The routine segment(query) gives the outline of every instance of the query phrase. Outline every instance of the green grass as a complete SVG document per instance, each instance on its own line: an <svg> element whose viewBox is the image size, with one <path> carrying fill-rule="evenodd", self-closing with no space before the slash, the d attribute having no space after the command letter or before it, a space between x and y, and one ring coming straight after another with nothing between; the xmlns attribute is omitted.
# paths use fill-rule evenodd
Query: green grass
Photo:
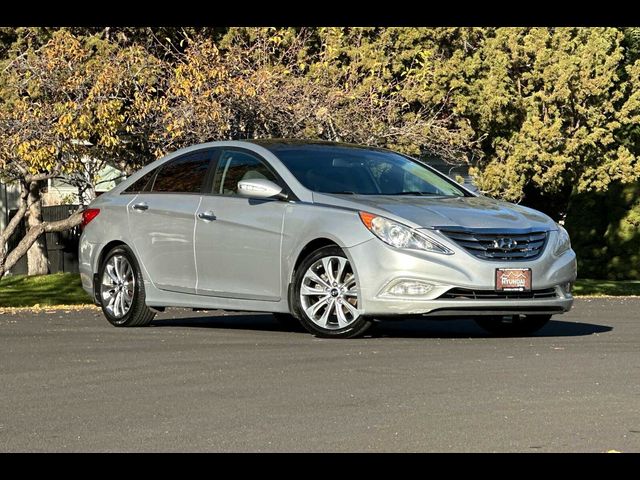
<svg viewBox="0 0 640 480"><path fill-rule="evenodd" d="M640 281L635 280L621 281L598 280L588 279L580 279L577 280L573 290L575 296L585 295L606 296L640 296Z"/></svg>
<svg viewBox="0 0 640 480"><path fill-rule="evenodd" d="M82 304L92 304L91 299L82 288L79 274L59 273L55 274L29 277L24 275L8 276L0 280L0 307L30 307L38 304L42 306ZM579 279L574 286L574 296L586 295L640 296L640 281L616 281Z"/></svg>
<svg viewBox="0 0 640 480"><path fill-rule="evenodd" d="M92 304L91 299L82 288L79 274L63 273L49 275L33 276L29 277L25 275L6 276L0 280L0 307L21 307L38 305L55 305Z"/></svg>

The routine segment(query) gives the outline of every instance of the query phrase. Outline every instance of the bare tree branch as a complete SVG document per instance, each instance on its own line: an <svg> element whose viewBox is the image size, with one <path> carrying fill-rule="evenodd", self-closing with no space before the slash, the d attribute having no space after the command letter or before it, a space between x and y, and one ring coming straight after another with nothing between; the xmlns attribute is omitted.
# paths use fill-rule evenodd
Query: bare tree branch
<svg viewBox="0 0 640 480"><path fill-rule="evenodd" d="M43 222L29 229L27 233L21 240L17 246L7 255L4 263L0 263L0 278L17 263L17 261L25 255L29 249L42 233L57 232L67 230L81 223L82 219L82 215L81 211L77 211L69 217L63 220L59 220L54 222Z"/></svg>

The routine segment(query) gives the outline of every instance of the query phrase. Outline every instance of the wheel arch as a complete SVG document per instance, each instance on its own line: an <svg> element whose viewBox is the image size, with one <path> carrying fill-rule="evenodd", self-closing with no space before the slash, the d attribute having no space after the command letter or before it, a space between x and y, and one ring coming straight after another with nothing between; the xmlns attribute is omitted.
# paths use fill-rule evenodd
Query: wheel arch
<svg viewBox="0 0 640 480"><path fill-rule="evenodd" d="M294 268L292 268L291 279L288 285L287 296L289 311L293 316L301 322L306 329L318 336L332 338L335 334L310 326L316 320L310 320L304 312L304 302L299 302L300 296L300 282L305 272L305 268L309 265L311 261L316 261L326 255L340 255L337 251L341 252L348 261L359 285L360 281L358 272L349 248L344 246L329 238L320 237L306 243L297 255ZM360 335L370 327L372 320L366 317L360 305L358 305L359 316L353 318L352 322L341 328L345 333L344 338L352 338ZM310 259L310 255L326 247L330 247L333 251L323 251ZM335 336L342 336L341 332ZM357 298L361 298L360 293Z"/></svg>
<svg viewBox="0 0 640 480"><path fill-rule="evenodd" d="M348 259L357 278L359 278L357 267L347 247L341 244L335 239L330 238L327 236L321 236L307 242L299 251L295 257L295 261L289 270L286 283L287 301L289 311L291 312L293 283L296 272L303 260L315 251L323 247L334 246L341 249Z"/></svg>
<svg viewBox="0 0 640 480"><path fill-rule="evenodd" d="M104 314L109 322L115 326L138 327L148 325L150 321L154 318L156 310L150 309L146 304L143 272L133 249L125 242L121 240L112 240L104 245L96 256L97 263L93 278L93 284L94 300L97 305L101 306ZM102 265L109 253L118 247L127 247L122 249L128 258L129 257L130 268L132 276L131 280L135 280L132 284L134 294L129 304L129 307L122 315L113 317L118 314L114 312L109 312L103 301L99 300L101 293L99 292L101 279L99 277L102 269Z"/></svg>
<svg viewBox="0 0 640 480"><path fill-rule="evenodd" d="M122 245L126 246L133 251L129 245L125 242L121 240L114 240L105 244L102 248L98 254L95 265L94 270L94 274L97 274L107 253L112 249L117 246Z"/></svg>
<svg viewBox="0 0 640 480"><path fill-rule="evenodd" d="M306 243L298 253L292 268L288 276L288 283L292 283L295 273L304 259L308 257L313 252L321 248L329 246L335 246L342 249L344 251L344 247L340 245L334 240L324 237L320 237Z"/></svg>

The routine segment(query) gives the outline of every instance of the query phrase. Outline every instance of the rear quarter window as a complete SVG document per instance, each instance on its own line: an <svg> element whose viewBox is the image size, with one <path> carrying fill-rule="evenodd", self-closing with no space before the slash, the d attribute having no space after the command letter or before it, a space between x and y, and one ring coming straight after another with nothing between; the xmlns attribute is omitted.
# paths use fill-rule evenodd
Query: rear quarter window
<svg viewBox="0 0 640 480"><path fill-rule="evenodd" d="M146 174L136 181L121 193L135 193L146 192L150 191L151 185L151 181L156 173L157 169L154 169Z"/></svg>
<svg viewBox="0 0 640 480"><path fill-rule="evenodd" d="M161 166L158 172L151 188L151 192L199 193L200 193L204 182L209 165L209 154L199 152L176 159Z"/></svg>

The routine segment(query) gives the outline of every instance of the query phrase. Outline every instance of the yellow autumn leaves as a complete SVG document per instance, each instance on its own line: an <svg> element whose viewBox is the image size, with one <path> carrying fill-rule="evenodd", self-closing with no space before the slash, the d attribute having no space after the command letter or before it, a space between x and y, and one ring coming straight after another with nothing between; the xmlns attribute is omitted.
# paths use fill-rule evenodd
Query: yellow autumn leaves
<svg viewBox="0 0 640 480"><path fill-rule="evenodd" d="M2 65L0 84L0 166L7 175L8 165L19 163L34 171L71 168L79 155L95 156L130 171L166 152L193 143L223 139L261 137L311 137L381 146L416 155L430 154L452 161L472 164L478 185L488 194L520 202L529 188L560 202L567 199L558 192L606 190L611 182L632 182L640 180L637 143L640 114L640 63L626 54L623 31L615 28L356 28L328 27L324 28L231 28L220 38L203 35L185 39L179 50L174 45L170 55L154 55L143 43L122 44L99 35L77 36L64 29L55 32L44 46L18 51ZM47 158L46 150L20 144L37 141L56 150Z"/></svg>

